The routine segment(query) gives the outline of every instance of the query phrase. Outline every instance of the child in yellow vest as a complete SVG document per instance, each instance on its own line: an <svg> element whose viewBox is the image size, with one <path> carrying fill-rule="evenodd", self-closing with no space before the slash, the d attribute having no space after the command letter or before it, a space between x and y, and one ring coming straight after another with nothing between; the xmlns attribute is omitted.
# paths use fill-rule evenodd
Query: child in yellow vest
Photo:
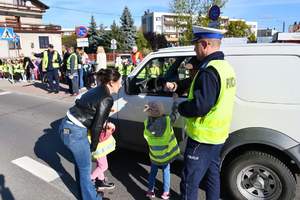
<svg viewBox="0 0 300 200"><path fill-rule="evenodd" d="M146 196L150 198L155 198L155 181L158 170L160 167L163 171L163 192L161 196L162 199L170 199L170 163L176 159L180 155L180 150L172 127L174 123L179 116L178 109L178 105L175 99L178 95L173 95L174 101L172 108L172 113L169 115L165 115L164 111L164 107L161 102L153 101L145 105L144 113L145 111L148 116L144 123L144 137L148 143L149 149L149 154L151 162L151 170L148 179L149 182L148 189Z"/></svg>
<svg viewBox="0 0 300 200"><path fill-rule="evenodd" d="M91 175L91 179L95 182L95 186L97 190L98 191L112 189L115 187L114 183L108 183L106 180L104 173L108 168L107 155L108 154L115 150L115 143L116 143L112 135L115 130L115 126L114 124L110 122L106 122L104 125L105 129L101 133L99 137L99 142L96 151L92 153L92 157L96 160L97 165Z"/></svg>

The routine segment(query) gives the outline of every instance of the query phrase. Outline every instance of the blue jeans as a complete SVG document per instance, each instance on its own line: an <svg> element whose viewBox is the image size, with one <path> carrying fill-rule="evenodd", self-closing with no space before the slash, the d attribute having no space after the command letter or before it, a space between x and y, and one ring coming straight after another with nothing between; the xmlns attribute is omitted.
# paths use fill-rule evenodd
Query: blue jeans
<svg viewBox="0 0 300 200"><path fill-rule="evenodd" d="M189 138L188 139L184 157L184 165L182 173L182 177L180 185L181 196L181 200L198 200L198 189L202 180L205 187L206 195L206 200L219 200L220 192L220 174L219 170L220 162L220 153L224 144L216 145L207 144L199 143Z"/></svg>
<svg viewBox="0 0 300 200"><path fill-rule="evenodd" d="M98 195L93 184L91 180L91 165L92 167L91 158L90 145L88 141L87 134L87 129L78 126L74 124L66 118L63 119L59 129L60 135L63 142L72 152L79 171L79 179L81 191L82 199L85 200L102 200L102 197Z"/></svg>
<svg viewBox="0 0 300 200"><path fill-rule="evenodd" d="M148 189L152 191L153 191L155 187L155 183L156 177L158 170L158 168L162 168L163 172L163 191L165 192L169 192L170 188L170 164L159 166L155 164L152 163L151 166L151 170L148 178L149 184L149 185Z"/></svg>
<svg viewBox="0 0 300 200"><path fill-rule="evenodd" d="M84 86L83 71L83 65L82 68L78 69L78 73L79 83L79 89L83 88Z"/></svg>

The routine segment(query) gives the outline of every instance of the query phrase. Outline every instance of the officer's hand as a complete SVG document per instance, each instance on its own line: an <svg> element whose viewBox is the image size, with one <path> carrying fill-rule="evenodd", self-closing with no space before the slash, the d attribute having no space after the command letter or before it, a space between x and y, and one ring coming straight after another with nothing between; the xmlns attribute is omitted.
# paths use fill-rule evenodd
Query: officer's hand
<svg viewBox="0 0 300 200"><path fill-rule="evenodd" d="M69 77L72 81L73 78L73 75L69 75Z"/></svg>

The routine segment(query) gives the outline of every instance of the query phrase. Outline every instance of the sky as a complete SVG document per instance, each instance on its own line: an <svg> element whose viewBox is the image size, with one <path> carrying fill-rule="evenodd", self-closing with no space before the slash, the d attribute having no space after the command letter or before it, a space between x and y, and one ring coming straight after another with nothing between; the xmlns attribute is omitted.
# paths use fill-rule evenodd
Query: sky
<svg viewBox="0 0 300 200"><path fill-rule="evenodd" d="M114 19L118 25L119 24L121 15L125 6L128 7L132 15L136 26L141 26L141 17L144 13L147 10L159 12L170 12L170 0L40 0L50 7L44 15L43 22L60 25L64 28L73 28L80 25L88 25L92 14L95 17L97 24L102 24L105 26L110 26ZM300 0L228 0L224 8L221 9L222 15L232 18L240 18L249 21L258 21L258 29L267 28L274 28L279 31L283 31L283 24L285 21L285 31L288 31L288 26L293 24L295 21L300 22Z"/></svg>

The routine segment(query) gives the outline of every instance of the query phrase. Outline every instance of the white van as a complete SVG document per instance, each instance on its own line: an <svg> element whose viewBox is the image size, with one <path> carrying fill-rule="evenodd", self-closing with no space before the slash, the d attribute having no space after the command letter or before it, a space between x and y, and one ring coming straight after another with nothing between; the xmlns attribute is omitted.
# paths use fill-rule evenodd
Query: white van
<svg viewBox="0 0 300 200"><path fill-rule="evenodd" d="M295 198L296 176L299 172L300 164L300 94L298 88L300 84L300 45L288 44L254 44L248 45L223 46L221 50L225 53L226 58L234 67L237 77L237 90L230 136L227 140L222 153L222 186L232 199L266 200L271 199L289 200ZM171 94L154 87L161 78L170 81L176 81L189 77L188 71L183 67L191 58L195 56L194 47L189 47L179 47L162 49L147 56L124 81L124 85L117 98L116 105L118 112L113 115L117 123L119 133L116 134L119 144L124 147L140 151L147 151L146 143L143 137L143 122L147 116L142 112L145 102L152 100L158 100L164 103L167 111L171 109L172 101ZM183 129L183 122L181 118L175 125L176 136L183 152L186 141L186 136ZM162 72L156 79L149 75L146 69L155 66L160 66ZM183 95L180 100L184 100L187 95Z"/></svg>

